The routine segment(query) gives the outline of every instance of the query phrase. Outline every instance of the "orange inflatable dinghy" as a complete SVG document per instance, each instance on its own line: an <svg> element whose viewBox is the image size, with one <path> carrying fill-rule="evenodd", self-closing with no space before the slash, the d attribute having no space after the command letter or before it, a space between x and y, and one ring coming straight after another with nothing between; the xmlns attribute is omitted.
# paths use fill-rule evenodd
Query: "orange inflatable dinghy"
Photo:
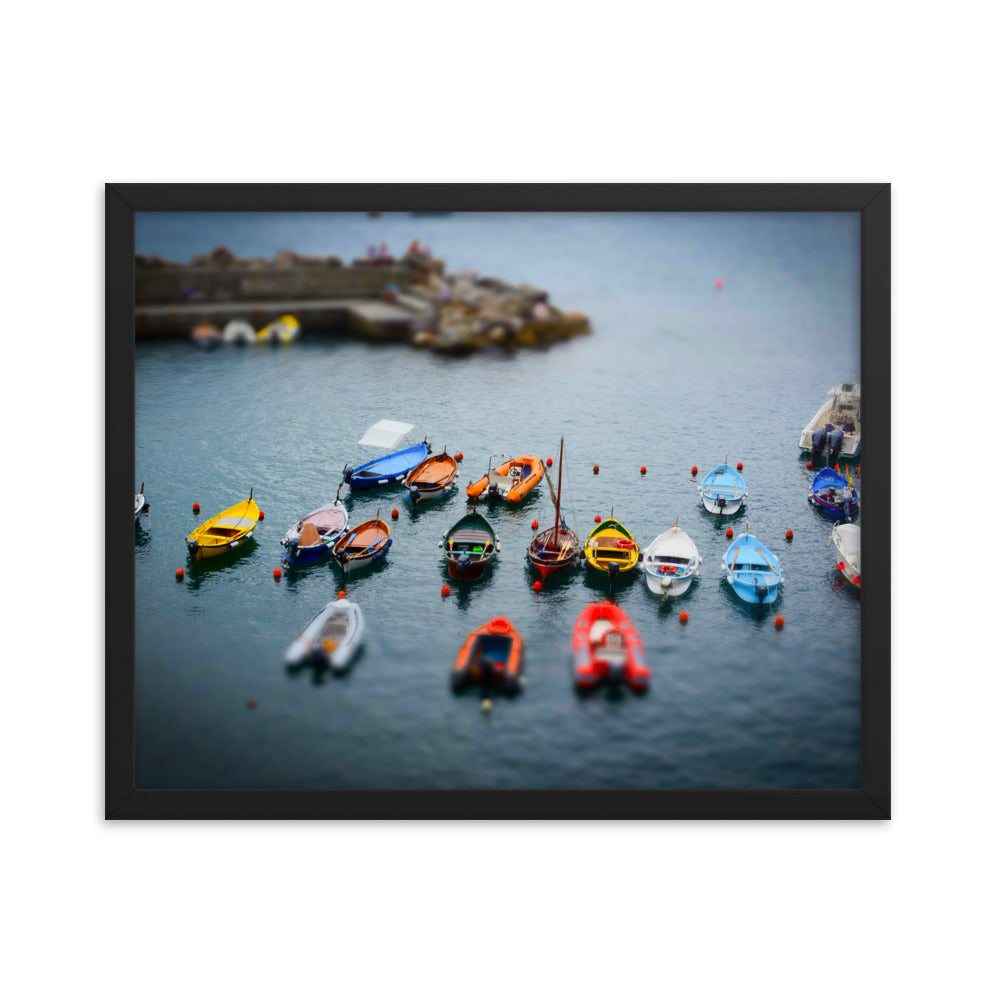
<svg viewBox="0 0 1000 1000"><path fill-rule="evenodd" d="M592 688L604 681L614 684L624 683L638 692L648 689L650 674L642 644L637 631L622 609L613 603L605 602L587 606L578 618L573 635L574 672L576 685L583 689Z"/></svg>
<svg viewBox="0 0 1000 1000"><path fill-rule="evenodd" d="M501 498L512 504L518 504L541 480L544 473L544 465L540 457L526 455L511 459L498 466L474 483L467 486L467 494L471 499L484 496L488 499Z"/></svg>
<svg viewBox="0 0 1000 1000"><path fill-rule="evenodd" d="M499 686L507 694L516 693L520 688L522 640L512 623L504 617L497 617L473 631L466 640L459 653L452 671L451 682L454 689L460 690L470 682L481 684L484 689Z"/></svg>

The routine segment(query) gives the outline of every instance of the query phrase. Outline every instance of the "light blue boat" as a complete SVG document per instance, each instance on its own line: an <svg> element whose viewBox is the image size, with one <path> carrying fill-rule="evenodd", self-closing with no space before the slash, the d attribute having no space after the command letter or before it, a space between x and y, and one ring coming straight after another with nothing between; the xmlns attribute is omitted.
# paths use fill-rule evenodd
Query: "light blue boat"
<svg viewBox="0 0 1000 1000"><path fill-rule="evenodd" d="M777 557L762 543L747 531L736 538L729 547L722 565L727 574L727 581L741 600L751 604L772 604L777 599L779 586L784 580Z"/></svg>
<svg viewBox="0 0 1000 1000"><path fill-rule="evenodd" d="M388 454L355 467L348 465L344 466L342 483L347 483L352 490L369 489L399 483L430 454L430 446L426 439L420 443ZM358 444L365 447L392 448L399 444L414 425L388 420L381 420L369 428Z"/></svg>
<svg viewBox="0 0 1000 1000"><path fill-rule="evenodd" d="M745 479L733 468L725 463L711 470L705 477L699 489L705 509L710 513L721 515L731 515L739 512L748 494Z"/></svg>

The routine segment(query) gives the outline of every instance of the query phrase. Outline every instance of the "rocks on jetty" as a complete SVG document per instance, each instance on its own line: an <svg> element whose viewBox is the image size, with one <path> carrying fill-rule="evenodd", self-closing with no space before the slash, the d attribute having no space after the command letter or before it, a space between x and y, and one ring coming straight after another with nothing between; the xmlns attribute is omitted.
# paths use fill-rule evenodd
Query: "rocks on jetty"
<svg viewBox="0 0 1000 1000"><path fill-rule="evenodd" d="M415 347L450 353L466 353L497 345L505 348L538 347L591 331L588 318L580 312L564 312L549 301L548 293L527 283L517 285L467 269L448 273L443 262L415 244L402 258L394 258L383 245L346 265L337 255L309 256L282 249L272 258L240 258L222 245L183 264L141 254L136 257L136 335L188 335L192 315L220 323L244 313L252 319L266 313L271 304L299 317L304 329L345 329L368 339L409 341Z"/></svg>

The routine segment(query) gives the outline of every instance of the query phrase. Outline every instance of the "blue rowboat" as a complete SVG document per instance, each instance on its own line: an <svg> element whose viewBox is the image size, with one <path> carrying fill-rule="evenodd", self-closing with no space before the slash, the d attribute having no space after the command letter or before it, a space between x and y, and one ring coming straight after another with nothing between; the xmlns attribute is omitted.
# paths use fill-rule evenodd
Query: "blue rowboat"
<svg viewBox="0 0 1000 1000"><path fill-rule="evenodd" d="M811 487L809 500L819 511L830 517L849 521L856 513L859 503L859 494L850 481L834 469L827 467L820 470L814 478Z"/></svg>
<svg viewBox="0 0 1000 1000"><path fill-rule="evenodd" d="M771 604L778 598L778 585L784 581L778 559L769 549L747 531L736 538L728 548L723 565L728 582L741 600L753 604Z"/></svg>
<svg viewBox="0 0 1000 1000"><path fill-rule="evenodd" d="M343 503L338 499L304 516L286 532L280 543L285 552L284 562L286 566L305 564L319 560L327 555L331 546L347 531L349 524L348 514Z"/></svg>
<svg viewBox="0 0 1000 1000"><path fill-rule="evenodd" d="M343 472L343 483L347 483L353 490L370 489L399 483L430 455L430 444L425 441L388 454L356 467L345 465ZM395 448L415 425L388 420L382 420L373 425L357 443L364 447Z"/></svg>
<svg viewBox="0 0 1000 1000"><path fill-rule="evenodd" d="M724 463L711 470L704 478L699 489L705 509L710 513L721 515L731 515L739 512L748 494L745 480L734 468Z"/></svg>

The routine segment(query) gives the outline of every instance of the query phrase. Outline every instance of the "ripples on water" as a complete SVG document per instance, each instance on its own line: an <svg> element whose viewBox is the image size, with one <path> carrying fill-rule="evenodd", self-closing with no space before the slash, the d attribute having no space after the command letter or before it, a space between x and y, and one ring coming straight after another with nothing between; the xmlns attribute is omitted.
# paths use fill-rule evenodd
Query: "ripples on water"
<svg viewBox="0 0 1000 1000"><path fill-rule="evenodd" d="M140 787L321 788L857 788L859 777L860 601L837 578L828 522L805 502L811 477L797 450L797 435L835 382L859 377L858 223L853 215L467 215L446 217L140 215L136 250L184 258L223 242L242 255L269 254L282 247L351 258L383 239L396 251L418 237L449 263L548 288L555 305L589 313L595 333L548 350L456 359L316 334L288 348L202 351L175 342L136 345L136 473L152 506L136 533L137 781ZM560 435L566 435L566 514L582 537L612 509L644 545L678 518L704 556L700 580L675 604L661 604L639 579L617 586L615 595L640 631L654 673L649 695L573 692L569 639L578 612L607 591L581 571L551 578L538 594L524 556L534 518L545 526L553 510L544 487L519 508L484 508L504 547L485 581L466 588L447 580L437 542L467 508L463 486L483 473L493 452L557 457ZM357 438L382 416L411 422L436 446L464 452L457 491L413 514L399 489L345 497L353 523L398 507L389 560L347 584L368 619L367 647L344 679L283 667L283 651L301 628L340 587L340 572L327 562L272 578L282 533L301 514L334 496L343 464L361 458ZM738 601L724 581L725 527L701 509L692 464L703 474L725 457L745 463L750 529L780 556L786 579L778 604L764 614ZM526 691L516 699L495 698L492 716L481 716L477 694L452 695L447 673L467 632L499 613L511 617L526 642ZM173 570L187 564L184 537L201 520L245 496L251 486L265 516L252 545L222 565L198 567L177 584ZM728 519L738 534L747 518Z"/></svg>

